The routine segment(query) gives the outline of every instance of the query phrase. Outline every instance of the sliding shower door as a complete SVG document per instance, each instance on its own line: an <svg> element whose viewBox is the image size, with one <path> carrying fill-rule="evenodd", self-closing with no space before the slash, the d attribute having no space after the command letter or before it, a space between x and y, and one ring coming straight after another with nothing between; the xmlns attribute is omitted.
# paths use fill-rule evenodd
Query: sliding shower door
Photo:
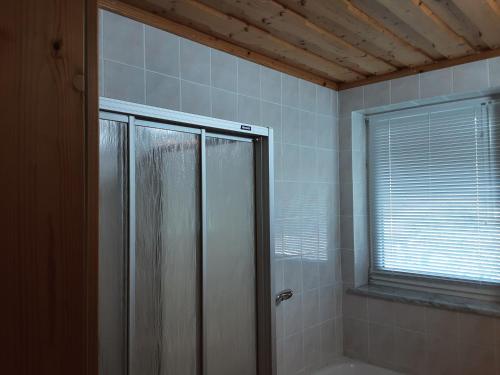
<svg viewBox="0 0 500 375"><path fill-rule="evenodd" d="M266 375L272 373L272 330L270 271L265 265L270 265L269 247L264 246L271 232L263 230L266 224L256 213L259 209L264 215L262 187L257 177L262 170L262 137L229 135L202 128L155 121L128 114L102 112L100 163L100 333L100 375Z"/></svg>
<svg viewBox="0 0 500 375"><path fill-rule="evenodd" d="M200 319L199 289L201 243L200 243L200 136L196 134L140 126L136 126L135 138L135 225L136 229L135 262L135 289L131 315L133 321L131 336L131 367L133 375L152 374L197 374L199 365L199 347L198 343Z"/></svg>
<svg viewBox="0 0 500 375"><path fill-rule="evenodd" d="M206 375L228 374L256 375L256 346L255 227L254 149L253 142L206 136L206 192L207 222L205 265L204 301L206 329L205 345L206 351Z"/></svg>

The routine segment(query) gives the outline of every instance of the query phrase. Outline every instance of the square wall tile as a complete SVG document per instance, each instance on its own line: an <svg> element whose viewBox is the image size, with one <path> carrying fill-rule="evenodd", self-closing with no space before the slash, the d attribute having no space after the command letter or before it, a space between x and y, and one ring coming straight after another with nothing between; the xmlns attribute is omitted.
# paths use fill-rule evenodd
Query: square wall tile
<svg viewBox="0 0 500 375"><path fill-rule="evenodd" d="M437 96L448 95L452 93L452 73L453 71L450 67L445 69L441 69L420 74L420 82L421 98L431 98Z"/></svg>
<svg viewBox="0 0 500 375"><path fill-rule="evenodd" d="M237 97L236 93L224 90L219 89L212 87L212 117L219 118L231 121L237 121Z"/></svg>
<svg viewBox="0 0 500 375"><path fill-rule="evenodd" d="M299 107L304 110L315 112L316 110L316 85L308 81L303 80L299 78Z"/></svg>
<svg viewBox="0 0 500 375"><path fill-rule="evenodd" d="M305 146L316 147L318 142L317 135L316 114L312 112L304 111L300 111L300 144Z"/></svg>
<svg viewBox="0 0 500 375"><path fill-rule="evenodd" d="M335 117L324 115L317 115L316 118L318 146L324 148L333 149L338 150L338 125L337 120Z"/></svg>
<svg viewBox="0 0 500 375"><path fill-rule="evenodd" d="M299 145L300 141L300 112L298 109L289 107L283 107L283 143Z"/></svg>
<svg viewBox="0 0 500 375"><path fill-rule="evenodd" d="M371 108L390 104L390 81L385 81L364 86L364 108Z"/></svg>
<svg viewBox="0 0 500 375"><path fill-rule="evenodd" d="M283 374L290 375L299 373L299 371L303 369L304 365L303 356L303 334L301 333L286 338L284 339L283 354L283 366L284 370Z"/></svg>
<svg viewBox="0 0 500 375"><path fill-rule="evenodd" d="M465 93L484 89L488 88L488 64L486 60L478 61L453 67L453 93Z"/></svg>
<svg viewBox="0 0 500 375"><path fill-rule="evenodd" d="M122 16L107 11L103 11L103 41L102 45L104 58L139 67L144 69L144 26L143 24Z"/></svg>
<svg viewBox="0 0 500 375"><path fill-rule="evenodd" d="M184 112L208 116L212 115L211 114L211 106L210 87L203 85L182 80L181 83L181 110Z"/></svg>
<svg viewBox="0 0 500 375"><path fill-rule="evenodd" d="M104 96L110 98L144 104L145 100L145 87L144 70L127 65L105 60L104 65L103 79L104 85Z"/></svg>
<svg viewBox="0 0 500 375"><path fill-rule="evenodd" d="M213 87L228 90L233 92L237 92L237 58L224 52L213 49L211 51L211 83Z"/></svg>
<svg viewBox="0 0 500 375"><path fill-rule="evenodd" d="M261 107L260 100L256 98L240 95L238 95L238 121L241 122L254 125L261 125Z"/></svg>
<svg viewBox="0 0 500 375"><path fill-rule="evenodd" d="M181 79L208 85L210 84L210 48L195 42L185 39L181 39L180 48Z"/></svg>
<svg viewBox="0 0 500 375"><path fill-rule="evenodd" d="M176 110L180 110L180 81L179 79L151 72L146 72L146 104L153 106Z"/></svg>
<svg viewBox="0 0 500 375"><path fill-rule="evenodd" d="M348 356L360 359L368 359L369 332L368 322L366 321L348 318L344 317L343 322L343 339L344 353Z"/></svg>
<svg viewBox="0 0 500 375"><path fill-rule="evenodd" d="M383 366L389 366L394 362L395 342L395 330L393 326L389 326L370 323L369 326L369 356L370 362Z"/></svg>
<svg viewBox="0 0 500 375"><path fill-rule="evenodd" d="M269 68L265 67L261 67L260 71L261 91L261 99L265 101L281 104L281 73Z"/></svg>
<svg viewBox="0 0 500 375"><path fill-rule="evenodd" d="M179 77L180 44L180 38L177 36L156 28L148 26L145 26L145 59L146 69L157 72L176 77Z"/></svg>
<svg viewBox="0 0 500 375"><path fill-rule="evenodd" d="M285 337L298 333L302 331L303 307L302 298L302 294L295 292L293 296L289 299L282 303L284 311L284 329Z"/></svg>
<svg viewBox="0 0 500 375"><path fill-rule="evenodd" d="M292 107L298 107L299 103L299 82L298 78L284 74L282 74L282 100L283 104Z"/></svg>
<svg viewBox="0 0 500 375"><path fill-rule="evenodd" d="M261 102L262 108L262 126L271 127L274 131L273 136L274 134L274 143L281 143L282 141L281 107L280 105L268 102Z"/></svg>
<svg viewBox="0 0 500 375"><path fill-rule="evenodd" d="M352 111L363 109L364 105L364 99L363 95L364 90L363 87L350 88L352 89L343 90L339 92L339 104L340 108L339 109L341 117L346 117L351 115Z"/></svg>
<svg viewBox="0 0 500 375"><path fill-rule="evenodd" d="M260 66L252 62L241 59L238 59L238 93L256 98L260 98Z"/></svg>
<svg viewBox="0 0 500 375"><path fill-rule="evenodd" d="M489 86L492 87L499 87L500 85L500 57L496 57L488 60L489 70Z"/></svg>
<svg viewBox="0 0 500 375"><path fill-rule="evenodd" d="M419 99L419 75L413 75L406 77L400 78L390 81L391 99L391 104L414 100Z"/></svg>
<svg viewBox="0 0 500 375"><path fill-rule="evenodd" d="M317 112L326 115L332 115L333 113L333 109L332 90L326 87L321 86L317 86Z"/></svg>

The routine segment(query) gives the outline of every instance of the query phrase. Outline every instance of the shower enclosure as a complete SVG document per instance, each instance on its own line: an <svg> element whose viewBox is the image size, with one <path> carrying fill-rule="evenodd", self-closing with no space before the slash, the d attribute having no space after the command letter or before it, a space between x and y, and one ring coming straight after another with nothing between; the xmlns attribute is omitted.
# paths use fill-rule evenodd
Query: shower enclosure
<svg viewBox="0 0 500 375"><path fill-rule="evenodd" d="M271 283L272 248L271 216L273 184L272 129L252 126L108 99L101 99L100 126L100 308L100 374L154 375L161 374L175 375L274 374L274 302Z"/></svg>

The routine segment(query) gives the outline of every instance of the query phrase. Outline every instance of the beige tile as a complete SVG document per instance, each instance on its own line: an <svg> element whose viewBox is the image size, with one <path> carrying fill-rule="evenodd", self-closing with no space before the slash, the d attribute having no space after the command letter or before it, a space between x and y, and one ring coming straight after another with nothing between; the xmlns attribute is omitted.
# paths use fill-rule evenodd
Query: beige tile
<svg viewBox="0 0 500 375"><path fill-rule="evenodd" d="M397 328L395 330L395 339L394 362L396 368L406 373L424 375L426 371L426 348L425 335L422 333L404 330Z"/></svg>
<svg viewBox="0 0 500 375"><path fill-rule="evenodd" d="M393 302L380 299L368 298L367 303L368 319L370 323L374 323L386 325L394 325L394 304Z"/></svg>
<svg viewBox="0 0 500 375"><path fill-rule="evenodd" d="M367 298L350 294L344 294L343 303L343 313L345 317L364 320L368 319L367 318Z"/></svg>
<svg viewBox="0 0 500 375"><path fill-rule="evenodd" d="M468 342L472 344L493 347L495 340L495 330L496 322L494 318L492 318L475 314L471 314L459 313L459 334L460 340Z"/></svg>
<svg viewBox="0 0 500 375"><path fill-rule="evenodd" d="M368 323L369 322L355 319L343 318L343 339L344 353L348 356L355 358L366 359L368 358L368 340L369 336Z"/></svg>
<svg viewBox="0 0 500 375"><path fill-rule="evenodd" d="M469 342L461 341L459 345L459 357L460 371L462 375L496 375L495 350L494 346L482 346L474 345Z"/></svg>
<svg viewBox="0 0 500 375"><path fill-rule="evenodd" d="M370 323L369 326L369 360L373 363L384 366L391 366L394 362L395 338L395 328L391 326L382 325Z"/></svg>
<svg viewBox="0 0 500 375"><path fill-rule="evenodd" d="M427 368L426 375L458 375L460 368L458 360L458 339L439 336L426 336L427 364Z"/></svg>
<svg viewBox="0 0 500 375"><path fill-rule="evenodd" d="M432 308L427 308L425 312L426 320L426 332L428 335L442 337L458 337L458 314L457 312L440 309Z"/></svg>
<svg viewBox="0 0 500 375"><path fill-rule="evenodd" d="M407 330L418 332L425 332L425 313L426 309L425 307L411 304L395 303L394 306L394 313L395 325L400 328Z"/></svg>

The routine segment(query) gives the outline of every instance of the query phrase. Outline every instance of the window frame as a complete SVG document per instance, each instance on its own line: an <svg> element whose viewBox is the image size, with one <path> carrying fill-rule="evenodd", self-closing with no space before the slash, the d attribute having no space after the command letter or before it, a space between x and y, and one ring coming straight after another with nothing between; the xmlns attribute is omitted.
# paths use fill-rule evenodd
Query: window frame
<svg viewBox="0 0 500 375"><path fill-rule="evenodd" d="M369 154L369 147L368 128L370 119L390 117L390 114L403 111L409 116L421 113L423 109L431 110L437 108L446 110L455 108L461 103L468 105L474 105L500 103L500 95L491 95L432 103L385 111L363 114L363 130L365 134L364 145L365 161L366 197L368 249L368 285L390 287L443 295L455 296L479 300L500 302L500 283L459 279L414 273L383 270L376 268L374 262L374 247L372 235L372 212L369 186L370 182L370 172L368 160ZM353 170L353 175L358 172Z"/></svg>

